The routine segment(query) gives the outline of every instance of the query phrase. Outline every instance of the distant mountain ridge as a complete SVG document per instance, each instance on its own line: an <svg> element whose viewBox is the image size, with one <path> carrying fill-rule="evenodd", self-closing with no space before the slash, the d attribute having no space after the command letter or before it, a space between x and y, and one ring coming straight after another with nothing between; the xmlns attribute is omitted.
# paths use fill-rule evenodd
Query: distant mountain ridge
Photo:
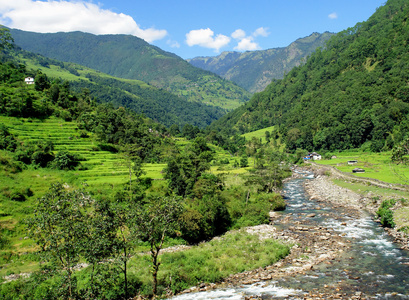
<svg viewBox="0 0 409 300"><path fill-rule="evenodd" d="M230 110L234 109L250 99L251 94L242 88L229 81L223 79L215 74L195 67L176 55L162 50L149 44L142 39L129 35L95 35L81 32L55 33L37 33L11 29L10 31L17 45L23 49L32 52L51 58L66 62L73 62L108 74L116 77L128 79L137 79L166 90L190 102L200 102Z"/></svg>
<svg viewBox="0 0 409 300"><path fill-rule="evenodd" d="M292 68L301 64L301 60L305 59L309 55L319 47L324 47L327 40L334 34L329 32L323 33L314 33L307 37L298 39L287 47L275 48L264 50L242 52L224 52L215 57L198 57L187 60L192 65L217 74L226 79L234 82L252 93L259 92L265 89L268 84L274 79L282 79L285 73L288 73Z"/></svg>

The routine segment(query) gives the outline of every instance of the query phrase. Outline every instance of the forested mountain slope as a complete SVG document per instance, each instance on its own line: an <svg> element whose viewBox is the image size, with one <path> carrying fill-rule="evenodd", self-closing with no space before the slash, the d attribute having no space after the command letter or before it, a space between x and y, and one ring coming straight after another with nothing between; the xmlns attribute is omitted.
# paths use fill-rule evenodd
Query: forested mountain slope
<svg viewBox="0 0 409 300"><path fill-rule="evenodd" d="M14 60L27 66L34 70L40 69L42 74L31 73L31 76L36 77L45 75L49 78L58 78L69 82L71 89L80 93L86 89L90 97L94 97L101 103L111 103L116 107L126 107L137 113L142 114L168 127L174 124L181 128L186 124L189 124L201 128L205 127L225 114L225 110L219 107L209 105L198 102L188 102L181 98L167 91L145 83L139 80L123 79L111 76L83 66L72 63L63 62L47 58L43 56L16 48L9 53L14 56Z"/></svg>
<svg viewBox="0 0 409 300"><path fill-rule="evenodd" d="M365 143L374 151L391 148L405 137L409 128L409 46L408 42L409 32L409 3L405 0L390 0L380 8L365 22L359 23L354 27L343 31L330 39L325 50L317 50L307 61L305 65L295 68L282 80L277 80L272 83L261 93L257 94L244 106L225 116L212 125L211 129L223 130L230 133L237 132L241 133L279 124L280 131L284 136L289 149L301 148L308 149L343 149L359 147Z"/></svg>
<svg viewBox="0 0 409 300"><path fill-rule="evenodd" d="M95 35L81 32L59 33L47 33L47 34L28 32L12 29L11 33L17 45L28 51L38 53L47 57L66 62L74 62L100 71L116 77L141 80L157 87L162 88L188 101L195 102L200 102L230 110L236 108L245 102L249 100L251 94L233 83L223 79L213 73L194 67L184 60L176 55L162 50L134 36L126 35Z"/></svg>
<svg viewBox="0 0 409 300"><path fill-rule="evenodd" d="M327 32L322 34L314 33L307 37L298 39L287 47L275 48L265 50L241 52L224 52L215 57L198 57L188 60L192 65L216 73L224 78L234 82L252 93L264 90L267 85L271 83L272 79L281 79L294 67L300 65L304 59L319 47L324 47L327 40L334 34Z"/></svg>

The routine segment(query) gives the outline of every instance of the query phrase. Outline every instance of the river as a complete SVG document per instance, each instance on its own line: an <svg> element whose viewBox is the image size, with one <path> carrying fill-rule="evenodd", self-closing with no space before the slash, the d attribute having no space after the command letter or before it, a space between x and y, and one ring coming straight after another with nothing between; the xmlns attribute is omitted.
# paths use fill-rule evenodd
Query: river
<svg viewBox="0 0 409 300"><path fill-rule="evenodd" d="M322 204L310 199L306 194L303 185L304 181L313 178L312 173L305 173L303 178L293 179L285 183L283 191L287 202L286 211L280 212L281 218L274 223L281 231L302 224L313 230L317 227L324 227L342 236L349 247L338 257L329 261L324 261L306 272L289 276L284 276L275 280L208 291L181 295L171 298L175 300L230 299L243 299L251 297L262 299L326 299L325 295L335 295L339 298L346 299L409 299L409 253L400 249L376 222L372 220L369 214L361 211L358 217L343 207ZM324 290L326 294L322 294Z"/></svg>

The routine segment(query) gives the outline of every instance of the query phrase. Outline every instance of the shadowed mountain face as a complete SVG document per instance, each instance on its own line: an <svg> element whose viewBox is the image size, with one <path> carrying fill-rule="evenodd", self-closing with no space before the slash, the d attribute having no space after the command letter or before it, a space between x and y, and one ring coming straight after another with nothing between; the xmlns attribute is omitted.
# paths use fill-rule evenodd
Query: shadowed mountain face
<svg viewBox="0 0 409 300"><path fill-rule="evenodd" d="M256 51L238 52L224 52L218 56L214 57L199 57L188 60L192 65L215 73L228 80L230 80L252 93L259 92L263 90L274 79L282 79L285 73L288 73L293 67L298 66L303 63L308 56L319 47L324 47L326 42L333 34L328 32L322 34L314 33L307 37L298 39L287 47Z"/></svg>

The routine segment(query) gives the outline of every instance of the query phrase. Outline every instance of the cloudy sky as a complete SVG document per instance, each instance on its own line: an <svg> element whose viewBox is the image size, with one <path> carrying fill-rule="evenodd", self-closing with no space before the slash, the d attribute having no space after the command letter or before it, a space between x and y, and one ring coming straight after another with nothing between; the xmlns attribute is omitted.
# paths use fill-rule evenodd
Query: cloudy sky
<svg viewBox="0 0 409 300"><path fill-rule="evenodd" d="M81 31L97 34L132 34L167 51L172 52L186 59L198 56L215 56L224 51L243 51L264 49L287 46L298 38L307 36L314 32L338 32L368 19L385 0L245 0L208 0L204 1L180 0L102 0L98 1L88 0L52 0L44 1L22 0L0 0L0 24L13 28L37 32Z"/></svg>

